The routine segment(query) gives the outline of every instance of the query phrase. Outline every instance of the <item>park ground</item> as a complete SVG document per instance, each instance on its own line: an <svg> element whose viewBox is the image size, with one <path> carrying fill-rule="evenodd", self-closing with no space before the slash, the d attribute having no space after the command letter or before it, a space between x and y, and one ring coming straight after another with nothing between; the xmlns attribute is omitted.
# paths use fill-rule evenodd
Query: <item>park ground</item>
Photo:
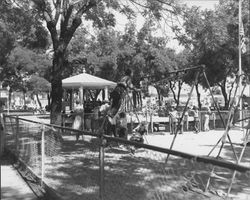
<svg viewBox="0 0 250 200"><path fill-rule="evenodd" d="M229 183L221 183L221 181L214 180L211 184L211 192L205 193L203 191L209 174L214 166L203 163L174 156L170 156L167 164L165 165L166 155L141 148L136 150L135 154L130 153L128 146L122 147L117 147L114 143L105 150L104 190L105 192L104 199L112 200L121 199L119 200L170 199L210 199L214 200L219 199L224 199ZM48 166L46 180L64 199L98 199L96 195L98 192L98 149L96 144L96 140L89 136L85 136L76 142L74 136L66 136L60 154L52 161L48 161ZM224 133L224 130L213 130L206 132L201 132L197 134L190 132L186 132L177 135L173 149L194 155L207 156L208 154ZM237 176L229 199L250 200L250 189L249 174L243 173ZM169 148L174 136L164 132L156 132L145 136L145 143L165 148ZM235 150L238 156L242 148L242 141L243 135L242 131L236 130L230 130L230 136ZM233 152L228 142L224 147L220 155L221 159L229 161L233 161ZM242 165L250 167L250 148L247 147L243 156ZM231 171L223 168L216 168L219 174L224 174L229 181L231 177ZM216 147L211 156L216 156L220 145Z"/></svg>
<svg viewBox="0 0 250 200"><path fill-rule="evenodd" d="M203 193L204 186L208 176L204 177L204 172L208 173L212 169L212 165L202 163L173 156L169 157L167 168L163 161L167 158L165 155L160 154L144 149L137 149L135 154L131 154L128 148L120 148L114 145L105 149L105 192L104 199L113 200L154 199L158 200L169 199L210 199L215 200L220 199L224 199L226 188L228 188L228 184L222 186L220 182L214 182L210 193ZM87 136L81 137L77 143L74 135L66 135L62 143L60 153L51 159L47 160L45 181L47 185L52 187L62 199L72 199L76 200L85 199L98 199L99 188L98 187L98 142L94 138ZM212 130L196 134L192 132L186 132L177 135L173 149L194 155L207 156L224 132L223 130ZM243 174L236 178L236 188L232 189L232 194L230 199L250 200L250 189L249 174ZM166 132L155 132L145 136L145 143L165 148L169 148L174 136ZM234 145L235 150L239 156L242 145L243 132L239 130L230 130L230 137ZM231 147L228 143L223 149L220 157L226 160L233 160L233 155ZM250 147L248 146L245 151L241 164L250 168ZM220 145L216 147L211 156L216 156ZM192 179L190 178L192 174L195 174ZM222 169L223 173L228 171ZM13 176L10 172L9 177Z"/></svg>

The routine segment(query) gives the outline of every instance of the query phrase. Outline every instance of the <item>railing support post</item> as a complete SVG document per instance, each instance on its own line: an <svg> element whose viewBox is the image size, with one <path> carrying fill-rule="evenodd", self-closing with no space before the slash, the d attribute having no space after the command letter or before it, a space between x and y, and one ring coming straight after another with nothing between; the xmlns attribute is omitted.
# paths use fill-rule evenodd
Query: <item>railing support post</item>
<svg viewBox="0 0 250 200"><path fill-rule="evenodd" d="M101 132L100 140L99 157L99 161L100 177L99 194L100 200L104 200L104 149L106 141L104 138L103 134L104 134L102 130Z"/></svg>
<svg viewBox="0 0 250 200"><path fill-rule="evenodd" d="M16 123L16 130L15 141L15 145L16 147L15 152L18 158L19 150L19 122L18 115L15 119Z"/></svg>
<svg viewBox="0 0 250 200"><path fill-rule="evenodd" d="M43 187L44 180L45 170L45 128L43 123L42 127L42 131L41 142L41 186Z"/></svg>
<svg viewBox="0 0 250 200"><path fill-rule="evenodd" d="M2 156L4 152L5 146L5 138L6 134L5 125L5 117L1 112L0 115L0 126L1 124L0 129L1 139L0 152L0 156Z"/></svg>

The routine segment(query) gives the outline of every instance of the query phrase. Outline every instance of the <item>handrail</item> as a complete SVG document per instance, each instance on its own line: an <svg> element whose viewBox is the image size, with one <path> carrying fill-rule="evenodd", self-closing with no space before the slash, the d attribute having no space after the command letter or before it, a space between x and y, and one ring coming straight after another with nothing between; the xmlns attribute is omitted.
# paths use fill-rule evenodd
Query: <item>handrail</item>
<svg viewBox="0 0 250 200"><path fill-rule="evenodd" d="M111 136L105 135L104 134L104 139L105 139L116 142L121 142L126 144L133 145L139 148L143 148L156 151L159 152L173 155L188 159L192 159L198 162L202 162L211 164L215 165L229 169L234 170L236 170L240 172L250 172L250 167L248 167L230 162L228 161L219 160L215 158L211 157L203 156L199 156L183 152L166 148L159 147L151 145L135 142L127 140L120 138L116 138Z"/></svg>
<svg viewBox="0 0 250 200"><path fill-rule="evenodd" d="M99 137L99 134L98 134L88 131L79 130L71 128L59 126L60 125L51 124L40 122L35 121L23 118L21 118L17 116L4 115L10 118L17 119L24 121L33 123L41 125L44 125L52 128L56 128L58 129L70 131L78 133L84 133L85 135L89 135Z"/></svg>

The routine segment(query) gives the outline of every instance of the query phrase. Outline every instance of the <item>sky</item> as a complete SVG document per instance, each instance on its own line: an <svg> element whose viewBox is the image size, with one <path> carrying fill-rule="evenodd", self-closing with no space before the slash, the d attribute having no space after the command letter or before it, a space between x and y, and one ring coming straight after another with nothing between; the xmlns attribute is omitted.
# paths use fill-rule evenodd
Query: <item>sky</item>
<svg viewBox="0 0 250 200"><path fill-rule="evenodd" d="M189 6L193 6L195 5L201 7L203 9L214 9L214 6L220 1L218 0L179 0L181 1Z"/></svg>
<svg viewBox="0 0 250 200"><path fill-rule="evenodd" d="M179 1L181 3L185 4L190 7L193 6L198 6L202 9L214 9L215 5L220 1L218 0L176 0ZM123 20L121 21L118 21L118 25L119 23L120 22L121 25L125 25L126 23L126 19L124 22ZM139 25L141 20L140 18L140 16L137 21L138 21Z"/></svg>
<svg viewBox="0 0 250 200"><path fill-rule="evenodd" d="M174 36L171 30L164 25L164 23L159 23L160 28L159 29L156 34L159 35L166 35L168 36L170 40L167 45L168 47L176 49L177 52L181 51L183 48L180 46L179 45L177 41L173 39L174 37ZM214 9L215 5L220 1L218 0L179 0L180 3L183 3L190 7L193 6L198 6L202 9ZM127 22L127 20L122 16L119 17L119 13L118 15L117 26L116 26L118 30L123 31ZM141 16L139 16L136 21L137 23L137 30L140 30L141 26L142 27L144 20L145 19Z"/></svg>

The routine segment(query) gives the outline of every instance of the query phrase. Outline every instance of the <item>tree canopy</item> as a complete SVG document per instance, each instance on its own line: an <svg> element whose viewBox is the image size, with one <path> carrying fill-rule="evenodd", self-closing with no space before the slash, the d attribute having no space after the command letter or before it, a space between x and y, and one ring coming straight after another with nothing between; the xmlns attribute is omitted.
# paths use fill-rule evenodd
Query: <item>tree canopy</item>
<svg viewBox="0 0 250 200"><path fill-rule="evenodd" d="M227 78L233 75L237 74L239 68L238 63L239 58L238 55L238 28L239 24L238 13L238 2L233 0L226 1L221 0L215 10L201 10L197 7L187 8L183 11L183 21L184 33L179 26L172 29L177 33L177 38L180 42L183 45L191 51L193 55L193 61L197 64L205 64L207 76L211 86L220 86L226 103L225 107L228 107L230 99L230 95L228 95L226 90ZM249 24L247 15L248 3L247 1L243 1L243 15L242 19L245 30L245 34L248 35L249 29ZM242 67L246 72L248 69L247 62L245 57L243 57L243 63ZM203 78L200 83L205 87L208 87Z"/></svg>
<svg viewBox="0 0 250 200"><path fill-rule="evenodd" d="M145 16L150 14L156 18L154 19L160 19L163 15L162 11L172 14L177 12L174 1L170 0L168 1L152 0L136 1L138 0L129 1L125 4L124 2L116 0L112 1L106 0L82 0L78 1L62 0L55 1L43 0L33 0L34 6L34 11L41 16L43 20L45 20L51 39L53 46L53 63L51 71L52 78L51 82L52 86L52 101L51 120L54 124L60 121L60 116L58 115L61 111L62 87L62 76L66 68L68 61L67 52L69 44L75 33L82 23L91 20L94 28L95 26L99 28L113 26L115 25L114 11L122 13L128 16L131 20L136 14L135 10L140 6L140 12ZM110 63L107 63L106 67L110 67ZM87 21L83 21L84 18Z"/></svg>
<svg viewBox="0 0 250 200"><path fill-rule="evenodd" d="M24 9L22 8L29 5L26 1L19 2L22 4L16 4L10 1L1 1L0 6L0 36L1 42L0 75L3 86L9 85L12 91L26 91L27 89L25 85L30 75L36 73L42 75L45 73L40 73L45 70L43 66L46 65L48 68L48 63L42 53L43 53L44 49L48 44L48 34L39 18L33 15L33 11ZM40 57L44 57L43 59Z"/></svg>
<svg viewBox="0 0 250 200"><path fill-rule="evenodd" d="M134 70L135 77L133 81L135 85L139 84L141 78L147 76L153 77L152 82L162 79L168 72L192 65L205 64L208 77L212 86L219 85L224 95L226 78L237 72L237 28L238 24L237 2L233 0L228 1L222 0L215 11L207 10L201 10L196 7L188 8L179 6L175 1L169 0L165 1L157 0L130 0L125 2L120 0L59 0L55 1L51 0L6 0L1 2L0 35L9 48L1 49L1 63L8 63L8 65L1 64L1 76L19 73L19 78L38 76L37 72L38 66L44 69L38 72L51 83L51 96L52 100L51 123L58 123L60 119L62 92L62 79L72 74L79 74L84 68L90 73L115 81L119 80L124 70L129 67ZM178 54L174 50L165 47L168 41L168 35L161 36L154 34L162 21L169 23L175 32L178 40L187 50ZM122 14L128 18L124 33L114 29L117 22L116 16L118 12ZM243 6L243 21L246 34L249 34L249 24L246 15L246 0ZM136 27L136 17L139 13L146 20L139 31ZM187 77L183 80L173 81L172 86L181 88L183 81L190 83L193 77ZM173 26L173 18L182 17L183 22L182 27ZM39 55L45 52L50 52L52 64L48 63L48 57ZM246 72L249 61L246 56L243 60L243 68ZM164 94L164 85L158 85L158 92ZM199 82L205 87L204 79ZM51 45L48 51L49 41ZM29 50L35 51L32 54ZM24 57L20 56L23 52Z"/></svg>

